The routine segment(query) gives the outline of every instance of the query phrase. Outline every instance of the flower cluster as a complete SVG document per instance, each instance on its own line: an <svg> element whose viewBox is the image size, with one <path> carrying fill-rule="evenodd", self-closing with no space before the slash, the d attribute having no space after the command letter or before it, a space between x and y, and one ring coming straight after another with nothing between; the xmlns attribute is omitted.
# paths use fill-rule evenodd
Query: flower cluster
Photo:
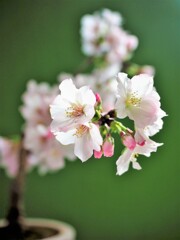
<svg viewBox="0 0 180 240"><path fill-rule="evenodd" d="M65 146L58 144L50 130L51 117L50 116L49 106L54 99L58 92L58 86L50 87L47 83L43 83L37 84L34 80L28 81L27 89L22 98L23 104L20 108L20 112L25 120L25 124L23 128L23 147L27 152L26 166L27 170L33 167L38 166L40 173L45 173L48 171L53 171L61 169L65 166L65 158L72 160L76 159L71 146ZM19 151L20 139L14 139L12 140L0 137L0 151L2 156L1 158L2 164L6 169L9 175L13 177L16 176L18 170L19 156Z"/></svg>
<svg viewBox="0 0 180 240"><path fill-rule="evenodd" d="M102 98L103 108L106 111L108 111L115 108L115 97L117 86L117 82L115 76L118 72L119 70L119 66L117 65L112 65L109 67L97 69L94 69L92 73L86 74L78 74L74 76L70 74L60 74L58 78L60 82L64 80L64 79L71 78L77 87L81 87L87 85L95 92L98 92Z"/></svg>
<svg viewBox="0 0 180 240"><path fill-rule="evenodd" d="M125 73L119 73L117 79L117 89L115 109L108 112L104 112L101 99L99 94L94 94L91 89L87 86L76 88L72 80L68 79L64 80L60 85L60 93L55 99L50 108L52 119L51 130L57 139L61 144L68 145L74 144L74 154L84 162L90 158L94 153L94 158L99 158L104 154L105 157L111 157L114 153L114 139L112 135L114 133L118 133L126 149L117 161L117 174L120 175L127 171L129 166L129 163L132 162L135 169L141 169L140 165L136 161L139 154L150 156L151 152L155 152L158 146L162 145L148 138L158 132L162 127L163 122L162 119L166 114L161 108L160 97L154 87L153 77L146 74L143 74L135 76L130 80ZM127 117L134 121L135 131L133 131L124 126L118 119L126 118Z"/></svg>
<svg viewBox="0 0 180 240"><path fill-rule="evenodd" d="M113 12L107 9L105 9L100 12L96 12L95 14L91 15L85 15L82 19L81 36L82 34L82 50L86 55L105 59L110 65L117 62L121 62L128 59L131 55L133 51L137 48L138 44L138 40L136 36L131 35L122 28L122 18L120 14L116 12Z"/></svg>
<svg viewBox="0 0 180 240"><path fill-rule="evenodd" d="M155 152L158 146L163 145L152 140L149 138L156 134L162 128L163 124L162 118L167 115L161 108L160 97L155 88L153 79L155 72L154 67L147 65L141 66L130 61L134 51L138 45L138 38L124 30L122 26L122 18L120 14L104 8L102 11L89 15L85 15L81 21L81 27L82 51L87 57L83 64L84 68L80 67L81 70L73 74L63 73L59 73L58 80L61 86L56 85L52 87L45 83L38 84L32 80L27 84L27 89L22 98L23 104L20 111L25 121L23 129L23 138L15 139L0 138L0 166L5 167L9 175L15 177L18 171L20 148L23 147L26 151L26 170L37 166L42 173L58 170L65 166L65 159L73 160L77 157L83 162L87 160L92 156L96 158L107 157L112 157L114 154L114 144L115 146L114 134L118 134L120 140L125 147L117 162L117 174L120 175L128 170L131 161L134 169L141 169L140 165L137 161L137 156L140 155L150 156L151 152ZM127 117L134 122L134 131L124 126L120 120L125 118Z"/></svg>

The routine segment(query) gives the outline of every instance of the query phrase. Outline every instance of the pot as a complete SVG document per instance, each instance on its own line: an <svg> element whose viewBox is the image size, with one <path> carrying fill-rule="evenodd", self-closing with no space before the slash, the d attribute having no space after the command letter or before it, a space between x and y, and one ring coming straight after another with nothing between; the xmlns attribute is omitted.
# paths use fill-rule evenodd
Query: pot
<svg viewBox="0 0 180 240"><path fill-rule="evenodd" d="M44 219L33 219L29 218L31 219L25 219L25 228L26 226L30 234L39 234L44 233L42 234L46 237L40 238L35 238L33 239L40 240L75 240L76 234L76 232L74 228L70 225L66 223L54 220ZM2 227L6 226L6 221L4 220L0 220L0 227Z"/></svg>

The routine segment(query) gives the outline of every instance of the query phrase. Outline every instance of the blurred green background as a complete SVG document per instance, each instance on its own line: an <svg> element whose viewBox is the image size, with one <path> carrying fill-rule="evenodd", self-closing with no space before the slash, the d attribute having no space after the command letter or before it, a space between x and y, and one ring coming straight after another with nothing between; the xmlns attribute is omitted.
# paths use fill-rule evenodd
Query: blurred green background
<svg viewBox="0 0 180 240"><path fill-rule="evenodd" d="M113 159L90 160L83 164L78 160L73 163L67 163L67 167L60 172L42 177L35 170L27 176L27 188L25 196L26 204L26 212L29 217L40 217L57 219L69 222L78 230L78 240L132 240L136 239L157 240L171 240L180 239L180 202L179 179L180 171L179 110L180 32L180 0L114 0L108 1L98 0L31 0L27 1L0 0L0 7L0 135L8 135L19 133L23 121L17 111L20 104L20 97L25 88L27 80L33 79L55 83L57 75L63 71L74 71L83 58L80 48L79 26L81 16L106 7L121 12L124 18L124 27L137 35L140 41L139 47L135 53L133 61L140 64L151 64L155 66L156 70L155 84L162 98L162 107L170 115L165 120L164 129L154 139L165 144L150 158L140 158L143 170L139 172L132 170L120 177L116 176L116 167L115 162L121 149L116 148L116 155ZM8 189L10 182L3 170L0 170L0 217L4 216L8 205L7 200Z"/></svg>

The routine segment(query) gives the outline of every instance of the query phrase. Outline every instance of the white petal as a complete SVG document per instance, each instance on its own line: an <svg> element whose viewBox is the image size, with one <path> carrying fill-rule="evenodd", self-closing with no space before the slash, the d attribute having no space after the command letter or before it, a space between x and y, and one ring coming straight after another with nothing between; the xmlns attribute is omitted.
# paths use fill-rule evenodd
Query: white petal
<svg viewBox="0 0 180 240"><path fill-rule="evenodd" d="M89 135L89 133L88 133L86 134L85 134L81 137L77 137L75 142L75 146L74 151L75 155L83 162L87 160L92 156L93 152L93 143Z"/></svg>
<svg viewBox="0 0 180 240"><path fill-rule="evenodd" d="M86 121L90 121L93 117L95 113L95 111L94 106L90 105L86 105L84 108L84 113L86 117L88 117Z"/></svg>
<svg viewBox="0 0 180 240"><path fill-rule="evenodd" d="M61 132L57 133L56 138L61 144L66 145L67 145L75 143L75 135L74 135L76 131L75 129L71 130L68 130L70 131L63 133L65 132Z"/></svg>
<svg viewBox="0 0 180 240"><path fill-rule="evenodd" d="M63 80L59 87L61 92L61 96L65 99L71 102L75 102L77 90L74 84L73 83L72 79L65 79L67 80Z"/></svg>
<svg viewBox="0 0 180 240"><path fill-rule="evenodd" d="M154 85L153 77L146 74L139 74L141 75L134 76L131 80L131 84L132 90L133 92L137 92L139 96L142 96L150 93L153 89L153 83Z"/></svg>
<svg viewBox="0 0 180 240"><path fill-rule="evenodd" d="M131 160L132 151L131 151L128 149L127 148L124 152L119 158L116 162L117 168L117 175L121 175L127 171L128 171L129 167L129 164Z"/></svg>
<svg viewBox="0 0 180 240"><path fill-rule="evenodd" d="M67 120L67 117L66 112L69 106L70 106L69 102L65 99L62 98L62 96L58 95L55 99L53 103L50 106L50 111L52 119L55 119L59 121L63 121Z"/></svg>
<svg viewBox="0 0 180 240"><path fill-rule="evenodd" d="M129 118L135 121L135 125L139 128L143 128L149 125L151 125L157 120L158 116L158 105L152 101L148 101L142 100L140 104L140 107L133 106L127 107L128 113Z"/></svg>
<svg viewBox="0 0 180 240"><path fill-rule="evenodd" d="M117 99L115 106L115 108L117 112L117 116L122 119L123 118L127 117L127 112L125 104L125 99L120 97L120 98Z"/></svg>
<svg viewBox="0 0 180 240"><path fill-rule="evenodd" d="M141 170L142 168L138 162L136 161L132 161L132 164L133 168L137 170Z"/></svg>
<svg viewBox="0 0 180 240"><path fill-rule="evenodd" d="M125 98L127 93L127 87L129 80L127 76L127 74L123 73L119 72L121 73L118 73L118 77L117 79L118 83L118 87L116 88L118 88L117 92L118 96L123 97Z"/></svg>
<svg viewBox="0 0 180 240"><path fill-rule="evenodd" d="M78 102L82 105L86 105L86 104L94 106L96 102L96 98L94 94L91 89L90 90L88 86L84 86L79 89L78 90L76 94L76 98Z"/></svg>
<svg viewBox="0 0 180 240"><path fill-rule="evenodd" d="M51 131L54 133L62 131L62 132L66 132L71 129L74 129L78 124L78 122L75 122L73 118L70 118L61 122L54 120L52 121L51 126Z"/></svg>
<svg viewBox="0 0 180 240"><path fill-rule="evenodd" d="M150 156L152 152L156 152L158 147L164 144L162 143L157 143L154 141L150 139L147 139L144 145L142 146L136 145L136 149L135 147L134 152L139 154L144 155L148 157Z"/></svg>
<svg viewBox="0 0 180 240"><path fill-rule="evenodd" d="M159 132L162 128L163 126L163 121L161 118L159 119L156 121L155 121L153 125L150 125L145 128L145 132L148 136L152 136Z"/></svg>
<svg viewBox="0 0 180 240"><path fill-rule="evenodd" d="M103 141L102 137L98 128L95 124L90 124L90 130L89 130L93 145L93 149L97 151L100 151L101 148L99 147L102 145Z"/></svg>

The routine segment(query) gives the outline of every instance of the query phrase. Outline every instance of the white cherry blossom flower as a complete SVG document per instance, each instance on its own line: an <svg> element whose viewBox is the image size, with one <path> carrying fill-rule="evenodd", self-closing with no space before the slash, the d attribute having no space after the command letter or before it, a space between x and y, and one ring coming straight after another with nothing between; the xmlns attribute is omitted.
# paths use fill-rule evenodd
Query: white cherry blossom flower
<svg viewBox="0 0 180 240"><path fill-rule="evenodd" d="M145 134L143 130L142 129L138 129L138 130L135 134L134 138L136 142L136 145L132 148L126 148L122 155L119 158L116 163L117 167L117 175L121 175L127 171L128 171L130 162L132 162L132 165L134 169L140 170L141 168L141 167L137 161L137 156L140 155L144 155L147 157L149 157L150 156L152 152L156 152L158 147L162 145L162 143L157 143L150 139Z"/></svg>
<svg viewBox="0 0 180 240"><path fill-rule="evenodd" d="M114 65L110 65L108 68L97 69L92 72L92 74L77 74L77 75L73 77L73 76L67 73L63 73L58 76L58 80L61 82L67 78L68 77L72 78L74 83L77 88L79 88L83 86L89 86L90 89L95 93L99 93L99 96L100 94L102 100L103 110L106 112L112 109L114 109L115 105L116 96L117 90L117 81L115 77L120 69L119 63Z"/></svg>
<svg viewBox="0 0 180 240"><path fill-rule="evenodd" d="M100 151L101 147L103 141L100 133L98 128L95 124L91 123L88 123L83 125L79 125L74 129L72 129L67 132L57 132L55 133L56 137L57 140L61 143L65 145L74 144L74 154L83 162L89 159L93 154L93 150Z"/></svg>
<svg viewBox="0 0 180 240"><path fill-rule="evenodd" d="M130 80L125 73L118 73L118 92L116 105L117 113L118 118L124 118L128 116L131 120L134 120L136 128L145 128L146 126L153 125L159 118L159 112L161 111L160 106L160 97L153 85L153 79L150 75L142 74L135 76Z"/></svg>
<svg viewBox="0 0 180 240"><path fill-rule="evenodd" d="M67 131L74 128L80 124L83 124L90 121L93 117L95 113L95 109L94 108L96 101L95 95L89 87L85 86L78 89L76 88L71 79L68 79L63 81L60 85L60 89L61 93L56 97L54 101L50 106L50 110L52 119L53 119L51 127L53 132L58 131Z"/></svg>

